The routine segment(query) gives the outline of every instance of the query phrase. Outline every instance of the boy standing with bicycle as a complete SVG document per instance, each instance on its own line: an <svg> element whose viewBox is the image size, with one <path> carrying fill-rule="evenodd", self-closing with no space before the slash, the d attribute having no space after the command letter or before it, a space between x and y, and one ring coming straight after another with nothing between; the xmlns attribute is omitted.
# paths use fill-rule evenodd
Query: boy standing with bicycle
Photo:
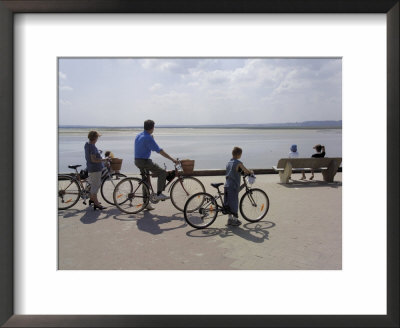
<svg viewBox="0 0 400 328"><path fill-rule="evenodd" d="M242 223L238 218L239 193L240 189L240 173L243 172L247 174L253 174L253 171L247 169L240 160L242 153L242 149L239 147L234 147L232 153L232 159L227 163L226 168L226 180L224 188L224 205L230 212L228 219L227 225L238 226Z"/></svg>

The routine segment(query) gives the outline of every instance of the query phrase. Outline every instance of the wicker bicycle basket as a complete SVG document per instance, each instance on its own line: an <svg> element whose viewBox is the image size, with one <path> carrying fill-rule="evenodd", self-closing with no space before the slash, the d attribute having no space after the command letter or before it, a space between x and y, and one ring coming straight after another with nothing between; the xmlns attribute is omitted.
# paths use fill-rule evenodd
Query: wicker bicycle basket
<svg viewBox="0 0 400 328"><path fill-rule="evenodd" d="M123 159L116 158L112 158L111 161L111 168L113 171L117 171L121 170L122 164Z"/></svg>
<svg viewBox="0 0 400 328"><path fill-rule="evenodd" d="M194 167L195 160L194 162L194 160L184 159L186 160L181 160L182 168L184 173L193 173Z"/></svg>

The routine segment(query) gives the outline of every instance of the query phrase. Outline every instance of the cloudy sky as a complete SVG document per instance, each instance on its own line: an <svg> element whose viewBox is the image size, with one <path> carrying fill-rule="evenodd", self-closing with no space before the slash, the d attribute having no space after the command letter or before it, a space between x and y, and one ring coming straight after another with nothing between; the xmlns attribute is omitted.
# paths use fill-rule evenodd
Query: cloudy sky
<svg viewBox="0 0 400 328"><path fill-rule="evenodd" d="M146 59L142 58L94 59L60 58L59 63L59 125L68 125L142 126L144 120L151 118L159 125L174 124L183 125L206 124L267 123L299 122L313 120L342 120L342 70L341 59L289 59L253 58L162 58Z"/></svg>

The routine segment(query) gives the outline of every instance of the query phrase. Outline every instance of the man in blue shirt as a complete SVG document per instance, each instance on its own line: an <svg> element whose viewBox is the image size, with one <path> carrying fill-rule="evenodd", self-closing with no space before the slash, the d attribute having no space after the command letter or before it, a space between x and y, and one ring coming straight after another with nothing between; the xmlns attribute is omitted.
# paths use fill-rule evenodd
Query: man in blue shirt
<svg viewBox="0 0 400 328"><path fill-rule="evenodd" d="M146 120L144 123L144 131L138 134L135 139L135 165L140 169L141 173L145 170L150 171L158 177L157 190L157 196L156 196L158 200L165 200L171 198L161 193L165 188L167 173L165 170L160 167L150 159L151 153L153 150L176 164L179 162L167 154L164 150L159 147L155 141L153 135L155 122L151 120ZM148 210L155 209L149 204L147 207Z"/></svg>

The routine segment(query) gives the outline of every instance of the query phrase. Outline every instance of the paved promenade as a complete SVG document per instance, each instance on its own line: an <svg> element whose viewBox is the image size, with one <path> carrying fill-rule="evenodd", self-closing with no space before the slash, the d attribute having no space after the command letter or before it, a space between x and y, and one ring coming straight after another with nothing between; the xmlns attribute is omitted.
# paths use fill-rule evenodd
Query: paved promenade
<svg viewBox="0 0 400 328"><path fill-rule="evenodd" d="M342 173L336 174L334 183L323 182L321 173L316 173L314 181L300 181L301 174L293 174L294 182L287 185L279 184L279 175L258 175L254 187L261 188L268 194L270 201L270 208L265 218L257 223L250 223L241 218L242 225L238 227L226 227L227 216L220 215L210 227L202 230L197 230L186 224L183 214L175 209L169 200L153 205L156 209L152 211L145 211L135 215L122 214L117 208L109 206L105 211L95 211L79 202L71 209L58 212L59 252L59 270L106 270L110 269L147 270L151 269L162 270L203 270L235 270L239 269L254 270L339 270L342 264ZM215 194L215 189L210 186L210 182L224 182L224 176L200 177L208 192Z"/></svg>

